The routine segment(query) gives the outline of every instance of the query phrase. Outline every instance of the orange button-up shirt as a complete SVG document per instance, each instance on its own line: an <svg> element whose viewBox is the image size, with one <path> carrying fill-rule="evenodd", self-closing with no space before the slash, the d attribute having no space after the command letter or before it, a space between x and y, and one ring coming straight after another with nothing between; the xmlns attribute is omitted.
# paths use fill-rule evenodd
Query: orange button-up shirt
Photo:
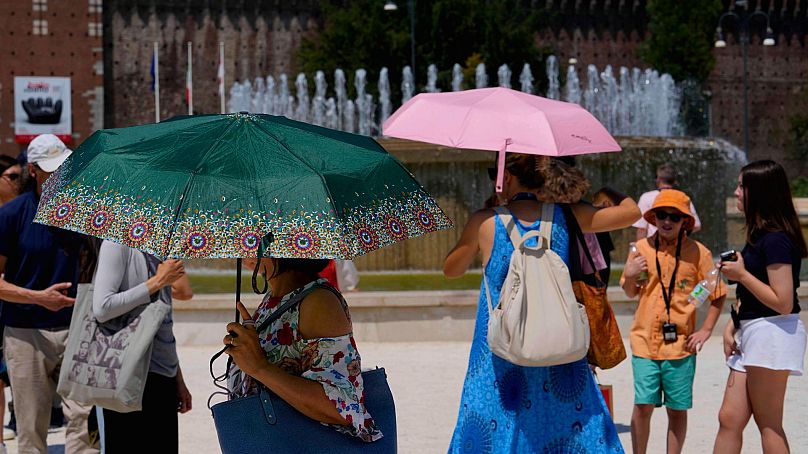
<svg viewBox="0 0 808 454"><path fill-rule="evenodd" d="M649 280L639 291L639 302L631 329L630 342L633 355L645 358L659 360L668 360L681 359L692 354L686 350L686 340L689 335L695 332L696 308L686 300L693 289L715 266L710 250L700 243L686 237L683 240L676 280L671 298L670 321L677 325L677 342L666 343L663 338L662 325L668 321L666 308L661 286L665 285L667 291L675 265L676 241L668 242L660 241L658 257L662 274L662 280L657 271L655 257L654 236L637 242L638 253L644 256L647 261ZM711 302L726 295L727 287L722 281L710 297ZM625 274L621 278L621 287L625 281ZM629 253L629 260L635 256Z"/></svg>

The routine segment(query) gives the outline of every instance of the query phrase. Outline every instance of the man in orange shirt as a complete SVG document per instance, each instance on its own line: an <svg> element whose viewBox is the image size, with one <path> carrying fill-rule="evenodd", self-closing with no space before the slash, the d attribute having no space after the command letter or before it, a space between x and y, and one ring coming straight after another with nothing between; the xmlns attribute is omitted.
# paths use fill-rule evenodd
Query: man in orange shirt
<svg viewBox="0 0 808 454"><path fill-rule="evenodd" d="M693 289L715 267L710 249L686 236L694 228L695 220L690 210L690 198L681 191L670 189L661 192L643 218L658 229L655 235L637 242L637 253L629 253L621 280L621 285L627 295L632 298L639 295L639 302L630 334L635 392L635 403L631 424L632 446L635 454L645 454L648 444L651 416L655 407L665 405L669 420L667 442L667 453L681 453L687 429L687 410L691 408L696 360L695 354L709 338L721 311L726 293L726 285L720 283L710 297L711 303L708 314L701 328L696 331L696 307L688 302L688 296ZM647 282L637 282L642 271L648 274Z"/></svg>

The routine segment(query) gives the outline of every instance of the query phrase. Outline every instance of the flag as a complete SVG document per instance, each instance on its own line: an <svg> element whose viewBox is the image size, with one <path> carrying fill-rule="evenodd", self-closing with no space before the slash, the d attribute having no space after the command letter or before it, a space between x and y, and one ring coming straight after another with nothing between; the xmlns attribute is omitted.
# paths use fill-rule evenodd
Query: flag
<svg viewBox="0 0 808 454"><path fill-rule="evenodd" d="M156 54L153 54L153 58L151 60L151 64L149 73L150 73L151 80L150 85L151 91L155 92L156 77L155 79L156 58Z"/></svg>
<svg viewBox="0 0 808 454"><path fill-rule="evenodd" d="M188 44L188 60L186 76L186 101L188 108L188 114L191 115L193 114L193 93L192 70L192 44L190 41Z"/></svg>
<svg viewBox="0 0 808 454"><path fill-rule="evenodd" d="M219 93L221 99L224 99L225 93L225 69L224 65L223 56L220 52L220 56L217 76Z"/></svg>

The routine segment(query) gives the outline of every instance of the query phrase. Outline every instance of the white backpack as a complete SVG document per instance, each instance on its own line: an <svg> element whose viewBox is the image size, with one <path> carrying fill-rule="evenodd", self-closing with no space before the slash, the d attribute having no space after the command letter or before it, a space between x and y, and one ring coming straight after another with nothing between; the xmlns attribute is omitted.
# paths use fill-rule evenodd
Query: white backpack
<svg viewBox="0 0 808 454"><path fill-rule="evenodd" d="M544 203L542 209L540 231L529 231L522 237L515 224L516 220L503 206L494 209L506 227L514 247L507 275L502 287L498 307L492 306L487 277L483 275L489 311L488 333L487 338L492 353L512 363L523 366L551 366L571 363L585 357L590 343L590 333L585 308L576 301L568 268L563 261L550 247L554 208L554 204ZM527 240L538 236L538 245L532 247L525 244Z"/></svg>

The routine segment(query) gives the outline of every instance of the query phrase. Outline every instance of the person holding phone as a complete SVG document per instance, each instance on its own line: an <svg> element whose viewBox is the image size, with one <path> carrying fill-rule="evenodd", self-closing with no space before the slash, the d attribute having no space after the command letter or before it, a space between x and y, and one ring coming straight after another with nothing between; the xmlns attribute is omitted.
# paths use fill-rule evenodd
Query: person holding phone
<svg viewBox="0 0 808 454"><path fill-rule="evenodd" d="M720 426L713 452L720 453L741 453L743 432L752 414L759 429L764 453L789 453L789 446L782 424L786 388L789 375L803 375L806 346L806 330L799 317L800 307L796 291L799 285L801 260L808 255L808 251L793 203L786 173L782 166L770 160L752 162L742 168L735 194L738 208L746 218L746 244L736 261L723 260L720 264L724 276L737 284L738 303L732 310L732 318L724 332L724 350L730 370L719 418Z"/></svg>

